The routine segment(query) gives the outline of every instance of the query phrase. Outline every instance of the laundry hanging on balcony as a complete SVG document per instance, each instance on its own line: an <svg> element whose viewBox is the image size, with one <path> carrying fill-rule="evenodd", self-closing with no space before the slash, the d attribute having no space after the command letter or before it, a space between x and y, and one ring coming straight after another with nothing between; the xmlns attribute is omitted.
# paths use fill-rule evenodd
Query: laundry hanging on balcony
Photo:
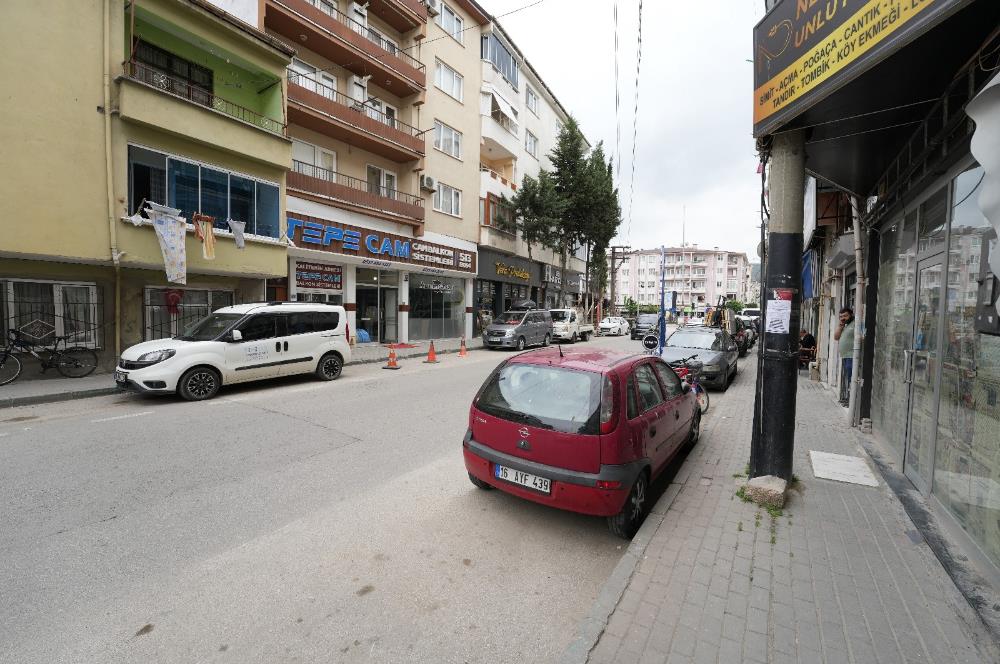
<svg viewBox="0 0 1000 664"><path fill-rule="evenodd" d="M187 227L187 222L185 218L179 216L180 210L148 202L146 211L153 224L163 257L166 276L168 282L186 285L186 253L185 246Z"/></svg>
<svg viewBox="0 0 1000 664"><path fill-rule="evenodd" d="M234 241L236 248L241 250L245 248L245 241L244 234L246 222L229 219L228 222L229 227L234 237Z"/></svg>
<svg viewBox="0 0 1000 664"><path fill-rule="evenodd" d="M204 260L214 260L215 256L214 217L198 213L195 213L192 218L196 236L202 243L202 252Z"/></svg>

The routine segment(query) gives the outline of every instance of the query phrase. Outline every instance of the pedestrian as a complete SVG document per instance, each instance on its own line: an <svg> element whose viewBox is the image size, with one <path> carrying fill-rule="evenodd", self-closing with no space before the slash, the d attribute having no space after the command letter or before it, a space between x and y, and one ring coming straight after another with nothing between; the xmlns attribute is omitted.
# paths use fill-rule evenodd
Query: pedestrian
<svg viewBox="0 0 1000 664"><path fill-rule="evenodd" d="M809 363L815 358L816 342L815 337L806 330L801 328L800 333L800 342L799 365L800 369L808 367Z"/></svg>
<svg viewBox="0 0 1000 664"><path fill-rule="evenodd" d="M842 375L840 395L840 403L847 407L849 399L849 386L852 379L853 367L853 355L855 335L854 312L850 307L843 307L839 314L840 324L835 332L834 337L839 343L839 351L842 367Z"/></svg>

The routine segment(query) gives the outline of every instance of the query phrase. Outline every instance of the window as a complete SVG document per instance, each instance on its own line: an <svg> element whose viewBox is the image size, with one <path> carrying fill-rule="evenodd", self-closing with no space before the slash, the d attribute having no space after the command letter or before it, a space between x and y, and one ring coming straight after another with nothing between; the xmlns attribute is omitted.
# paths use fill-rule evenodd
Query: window
<svg viewBox="0 0 1000 664"><path fill-rule="evenodd" d="M488 209L489 213L488 225L501 231L512 234L516 234L516 227L513 208L509 201L505 203L503 200L491 194L487 194L489 205Z"/></svg>
<svg viewBox="0 0 1000 664"><path fill-rule="evenodd" d="M438 187L433 196L433 209L446 214L461 217L461 191L438 181Z"/></svg>
<svg viewBox="0 0 1000 664"><path fill-rule="evenodd" d="M213 84L213 71L139 39L136 46L135 60L147 68L137 70L137 75L143 82L206 106L212 106Z"/></svg>
<svg viewBox="0 0 1000 664"><path fill-rule="evenodd" d="M532 156L537 158L537 152L538 140L536 136L530 132L531 131L526 130L525 135L525 148L528 153Z"/></svg>
<svg viewBox="0 0 1000 664"><path fill-rule="evenodd" d="M526 105L528 109L536 115L538 115L539 98L533 89L527 86L526 87Z"/></svg>
<svg viewBox="0 0 1000 664"><path fill-rule="evenodd" d="M643 364L636 368L634 374L643 411L647 411L659 405L665 400L659 384L652 369L649 364Z"/></svg>
<svg viewBox="0 0 1000 664"><path fill-rule="evenodd" d="M460 43L463 43L464 20L452 9L447 5L442 3L440 6L440 11L435 21L443 30L449 34Z"/></svg>
<svg viewBox="0 0 1000 664"><path fill-rule="evenodd" d="M6 328L19 330L36 342L45 345L53 344L56 336L69 336L68 344L98 347L100 338L98 334L100 309L96 285L91 283L72 283L17 281L8 281L4 290L6 305Z"/></svg>
<svg viewBox="0 0 1000 664"><path fill-rule="evenodd" d="M456 158L461 159L462 154L462 133L451 127L435 119L434 128L434 147Z"/></svg>
<svg viewBox="0 0 1000 664"><path fill-rule="evenodd" d="M230 306L234 303L233 291L192 289L162 288L147 288L144 293L144 311L145 340L150 340L178 336L219 308Z"/></svg>
<svg viewBox="0 0 1000 664"><path fill-rule="evenodd" d="M438 88L459 101L463 101L463 77L458 72L439 60L436 63L435 84Z"/></svg>
<svg viewBox="0 0 1000 664"><path fill-rule="evenodd" d="M266 313L256 315L241 324L238 328L243 336L242 341L257 341L274 338L279 335L278 327L281 322L282 316L278 314L270 314Z"/></svg>
<svg viewBox="0 0 1000 664"><path fill-rule="evenodd" d="M626 388L627 418L631 420L638 416L638 405L636 397L636 388L634 376L630 375L628 378Z"/></svg>
<svg viewBox="0 0 1000 664"><path fill-rule="evenodd" d="M493 33L482 35L481 46L481 56L483 60L490 61L498 72L516 89L518 85L518 65L509 48Z"/></svg>
<svg viewBox="0 0 1000 664"><path fill-rule="evenodd" d="M130 145L128 149L129 161L129 208L131 212L139 211L143 200L164 204L181 209L181 215L190 221L191 215L198 212L215 217L215 226L217 230L230 231L227 220L232 219L246 222L245 233L276 238L280 235L279 189L277 185L136 146Z"/></svg>
<svg viewBox="0 0 1000 664"><path fill-rule="evenodd" d="M397 193L397 181L396 174L373 165L367 165L367 192L388 198L396 198Z"/></svg>
<svg viewBox="0 0 1000 664"><path fill-rule="evenodd" d="M288 315L288 335L303 334L335 330L339 322L339 314L336 312L296 312Z"/></svg>

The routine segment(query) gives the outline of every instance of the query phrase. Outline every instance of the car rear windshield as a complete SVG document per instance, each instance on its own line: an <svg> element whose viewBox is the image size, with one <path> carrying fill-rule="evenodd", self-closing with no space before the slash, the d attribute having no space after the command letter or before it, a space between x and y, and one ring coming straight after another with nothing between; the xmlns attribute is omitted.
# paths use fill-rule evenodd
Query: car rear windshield
<svg viewBox="0 0 1000 664"><path fill-rule="evenodd" d="M640 314L637 320L637 324L646 325L655 325L658 320L658 315L654 314Z"/></svg>
<svg viewBox="0 0 1000 664"><path fill-rule="evenodd" d="M493 374L481 391L476 403L477 408L486 413L505 420L566 433L595 435L599 433L602 375L598 373L580 371L541 365L513 363Z"/></svg>
<svg viewBox="0 0 1000 664"><path fill-rule="evenodd" d="M667 339L666 346L670 347L690 348L706 350L721 350L721 344L718 334L710 331L694 330L678 330Z"/></svg>
<svg viewBox="0 0 1000 664"><path fill-rule="evenodd" d="M524 312L511 312L505 312L494 319L493 323L504 324L519 324L525 315Z"/></svg>
<svg viewBox="0 0 1000 664"><path fill-rule="evenodd" d="M185 330L184 334L176 338L181 340L194 341L207 341L216 339L233 325L237 321L244 317L244 314L226 313L214 313L193 324Z"/></svg>
<svg viewBox="0 0 1000 664"><path fill-rule="evenodd" d="M759 309L744 309L741 313L742 316L758 317L762 314Z"/></svg>
<svg viewBox="0 0 1000 664"><path fill-rule="evenodd" d="M568 320L569 312L562 310L553 310L550 312L553 322L562 322Z"/></svg>

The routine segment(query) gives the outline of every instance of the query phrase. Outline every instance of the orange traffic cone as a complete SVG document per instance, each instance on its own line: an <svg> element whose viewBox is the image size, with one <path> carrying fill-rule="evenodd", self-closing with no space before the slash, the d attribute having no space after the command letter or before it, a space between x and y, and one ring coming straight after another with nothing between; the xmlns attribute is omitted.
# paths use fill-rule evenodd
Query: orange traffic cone
<svg viewBox="0 0 1000 664"><path fill-rule="evenodd" d="M394 348L390 348L389 355L387 364L382 367L384 369L397 370L401 368L397 362L397 356Z"/></svg>
<svg viewBox="0 0 1000 664"><path fill-rule="evenodd" d="M464 335L461 339L460 348L458 355L458 357L463 357L463 358L468 356L468 352L466 346L465 338Z"/></svg>
<svg viewBox="0 0 1000 664"><path fill-rule="evenodd" d="M439 360L437 360L436 353L433 340L431 341L427 358L423 363L439 363Z"/></svg>

